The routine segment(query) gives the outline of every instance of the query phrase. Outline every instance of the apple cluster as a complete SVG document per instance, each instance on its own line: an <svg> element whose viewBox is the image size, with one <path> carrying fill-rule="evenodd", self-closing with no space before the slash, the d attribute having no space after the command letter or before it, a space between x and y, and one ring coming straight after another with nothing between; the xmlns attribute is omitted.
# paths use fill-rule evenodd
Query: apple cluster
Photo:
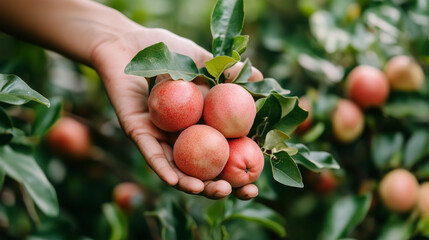
<svg viewBox="0 0 429 240"><path fill-rule="evenodd" d="M408 56L400 55L389 59L382 70L372 66L362 65L357 66L348 74L345 84L345 94L347 97L339 100L332 114L332 126L333 134L338 141L344 143L350 143L357 139L362 133L365 127L363 110L371 108L378 108L383 106L388 98L390 91L396 91L409 92L418 91L423 88L425 79L424 73L421 66L412 58ZM312 122L311 107L311 101L304 96L300 98L299 104L303 108L310 112L309 117L297 128L298 132L304 132L311 127Z"/></svg>
<svg viewBox="0 0 429 240"><path fill-rule="evenodd" d="M221 179L228 181L234 187L239 187L256 181L262 171L264 164L263 154L257 143L247 137L253 123L256 113L256 107L253 98L249 92L239 85L232 83L217 84L208 91L205 98L197 85L191 81L175 80L165 80L153 86L148 99L148 103L150 118L154 125L166 132L178 133L178 137L173 144L173 155L176 166L185 173L202 180Z"/></svg>

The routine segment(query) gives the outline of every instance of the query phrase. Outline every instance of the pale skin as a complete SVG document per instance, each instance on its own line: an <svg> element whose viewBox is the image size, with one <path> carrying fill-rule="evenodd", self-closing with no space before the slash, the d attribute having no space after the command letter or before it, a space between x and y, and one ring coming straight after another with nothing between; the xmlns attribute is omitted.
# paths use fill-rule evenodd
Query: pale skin
<svg viewBox="0 0 429 240"><path fill-rule="evenodd" d="M165 133L156 128L150 121L147 107L148 87L147 81L141 77L124 74L124 68L136 53L146 47L162 41L168 46L170 50L191 57L199 68L204 66L204 62L213 57L210 53L190 40L181 37L163 29L156 29L146 28L135 23L117 11L98 3L88 0L0 0L0 30L12 35L22 38L60 53L74 60L92 67L99 73L111 102L124 131L136 144L147 162L159 177L167 183L182 191L193 194L199 194L214 199L224 198L232 193L241 199L245 200L253 198L258 195L258 188L252 183L239 188L233 189L229 183L223 180L202 181L198 179L184 174L174 164L171 146L167 144L168 138ZM262 74L254 68L250 81L262 80ZM232 76L236 75L241 67L239 63L227 72Z"/></svg>

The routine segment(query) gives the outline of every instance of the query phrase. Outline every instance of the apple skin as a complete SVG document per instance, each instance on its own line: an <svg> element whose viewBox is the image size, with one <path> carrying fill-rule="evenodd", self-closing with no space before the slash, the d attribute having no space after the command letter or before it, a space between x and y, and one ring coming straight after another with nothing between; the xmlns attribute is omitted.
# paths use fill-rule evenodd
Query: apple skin
<svg viewBox="0 0 429 240"><path fill-rule="evenodd" d="M227 162L229 154L229 149L228 142L224 136L217 130L207 125L197 124L198 125L193 125L182 131L173 146L173 154L175 163L178 168L186 174L197 178L201 180L208 180L213 179L219 175Z"/></svg>
<svg viewBox="0 0 429 240"><path fill-rule="evenodd" d="M119 206L119 208L126 212L130 212L136 209L140 206L142 205L144 195L142 190L140 186L135 183L131 182L124 182L115 186L114 190L113 191L113 199L115 203Z"/></svg>
<svg viewBox="0 0 429 240"><path fill-rule="evenodd" d="M312 116L312 106L311 101L305 96L303 96L299 98L299 103L298 103L300 107L308 112L308 116L307 117L296 129L298 133L304 133L310 128L313 123Z"/></svg>
<svg viewBox="0 0 429 240"><path fill-rule="evenodd" d="M418 209L422 217L429 218L429 182L425 182L421 184L419 190L418 205Z"/></svg>
<svg viewBox="0 0 429 240"><path fill-rule="evenodd" d="M242 87L236 84L230 83L226 83L224 84L219 84L211 88L204 100L204 105L203 116L206 124L213 127L222 133L227 138L236 138L245 136L249 133L256 115L256 105L250 93Z"/></svg>
<svg viewBox="0 0 429 240"><path fill-rule="evenodd" d="M380 198L383 204L390 210L401 213L405 213L408 212L414 208L417 202L419 191L419 185L417 180L413 174L408 171L404 169L396 169L391 171L383 177L380 183L379 188L379 192Z"/></svg>
<svg viewBox="0 0 429 240"><path fill-rule="evenodd" d="M337 177L333 174L331 170L327 169L322 169L320 173L318 173L310 171L306 171L304 175L303 176L306 184L317 193L321 195L328 195L334 191L337 187L338 186L338 182Z"/></svg>
<svg viewBox="0 0 429 240"><path fill-rule="evenodd" d="M364 129L364 118L361 108L352 101L345 99L340 99L335 110L334 111L332 117L332 123L334 136L341 142L345 143L349 143L353 141L359 137L362 133Z"/></svg>
<svg viewBox="0 0 429 240"><path fill-rule="evenodd" d="M89 128L80 122L72 118L68 117L61 117L48 132L46 136L46 140L49 146L56 152L67 157L78 159L84 158L88 156L90 151L91 141Z"/></svg>
<svg viewBox="0 0 429 240"><path fill-rule="evenodd" d="M421 66L412 58L407 56L402 55L400 56L396 56L390 59L385 66L384 71L386 75L392 89L402 91L418 91L423 87L425 79L424 73Z"/></svg>
<svg viewBox="0 0 429 240"><path fill-rule="evenodd" d="M167 132L174 132L182 130L198 122L202 115L204 100L201 92L197 85L191 82L180 80L164 80L153 87L148 99L148 106L151 119L155 126Z"/></svg>
<svg viewBox="0 0 429 240"><path fill-rule="evenodd" d="M346 87L347 95L363 108L375 107L379 107L383 106L389 94L390 89L388 81L384 73L380 70L371 66L361 65L354 68L350 73L347 78L346 83Z"/></svg>
<svg viewBox="0 0 429 240"><path fill-rule="evenodd" d="M252 183L258 179L263 169L264 165L264 157L262 152L259 146L251 139L247 137L243 137L239 138L233 139L228 140L229 148L229 157L227 162L222 172L219 176L220 179L224 179L230 183L232 187L240 187Z"/></svg>

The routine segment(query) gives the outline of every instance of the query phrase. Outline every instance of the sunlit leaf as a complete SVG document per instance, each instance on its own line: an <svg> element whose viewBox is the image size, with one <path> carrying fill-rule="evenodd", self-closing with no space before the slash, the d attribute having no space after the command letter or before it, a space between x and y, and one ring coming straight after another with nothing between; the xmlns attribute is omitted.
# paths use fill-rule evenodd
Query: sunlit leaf
<svg viewBox="0 0 429 240"><path fill-rule="evenodd" d="M286 152L283 151L273 154L275 156L270 159L273 174L273 178L278 182L284 185L301 188L304 186L302 180L301 174L294 160L286 153Z"/></svg>
<svg viewBox="0 0 429 240"><path fill-rule="evenodd" d="M413 224L410 222L405 220L399 219L393 219L384 224L380 234L377 239L378 240L396 240L411 239L411 237L413 230Z"/></svg>
<svg viewBox="0 0 429 240"><path fill-rule="evenodd" d="M237 51L240 55L241 54L247 49L247 47L249 40L249 36L247 35L242 35L234 37L233 42L232 49L233 51Z"/></svg>
<svg viewBox="0 0 429 240"><path fill-rule="evenodd" d="M284 151L288 153L290 155L296 154L297 153L297 149L288 146L285 141L286 140L290 138L288 135L278 130L274 129L270 131L266 135L263 147L265 151L269 150L270 153L276 153L280 151Z"/></svg>
<svg viewBox="0 0 429 240"><path fill-rule="evenodd" d="M9 146L0 147L0 168L3 168L7 175L24 185L37 206L48 216L56 216L59 210L57 198L55 190L46 177L32 156L31 156L16 152Z"/></svg>
<svg viewBox="0 0 429 240"><path fill-rule="evenodd" d="M119 208L115 205L110 203L106 203L102 205L103 214L110 226L111 230L110 236L110 240L123 240L128 239L128 221L126 217L123 212L121 212Z"/></svg>
<svg viewBox="0 0 429 240"><path fill-rule="evenodd" d="M254 82L238 83L241 85L245 88L255 97L264 97L268 96L271 92L276 92L280 94L285 95L290 93L290 91L282 88L278 82L274 79L270 78L266 78L261 81Z"/></svg>
<svg viewBox="0 0 429 240"><path fill-rule="evenodd" d="M244 23L244 4L243 0L218 0L216 4L212 13L211 20L211 32L213 37L212 50L214 57L219 56L231 56L232 52L232 47L234 42L234 38L240 34Z"/></svg>
<svg viewBox="0 0 429 240"><path fill-rule="evenodd" d="M421 235L427 237L429 237L429 218L427 217L421 217L419 221L418 220L417 228L417 232Z"/></svg>
<svg viewBox="0 0 429 240"><path fill-rule="evenodd" d="M10 104L16 105L20 105L26 103L30 101L34 101L43 104L48 107L51 105L47 99L37 92L28 86L22 79L15 75L9 74L0 74L0 102L4 102Z"/></svg>
<svg viewBox="0 0 429 240"><path fill-rule="evenodd" d="M235 50L232 55L232 57L228 56L218 56L206 62L205 61L205 66L210 75L211 75L216 78L216 82L219 82L219 79L225 70L231 67L235 64L241 59L239 55Z"/></svg>
<svg viewBox="0 0 429 240"><path fill-rule="evenodd" d="M191 81L196 77L201 75L196 65L190 57L170 51L163 41L150 46L140 51L136 55L128 64L125 69L125 73L145 77L154 77L161 74L168 74L175 80L182 79L186 81Z"/></svg>
<svg viewBox="0 0 429 240"><path fill-rule="evenodd" d="M321 239L326 240L346 238L349 233L364 219L368 212L370 205L372 197L371 195L362 195L360 196L347 196L342 198L336 202L334 204L327 214L324 223L323 231Z"/></svg>

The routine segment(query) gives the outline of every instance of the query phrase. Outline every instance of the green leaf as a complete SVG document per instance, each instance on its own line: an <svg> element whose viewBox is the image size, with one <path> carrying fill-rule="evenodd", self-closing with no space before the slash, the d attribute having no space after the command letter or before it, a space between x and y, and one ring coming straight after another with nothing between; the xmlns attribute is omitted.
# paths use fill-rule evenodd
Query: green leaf
<svg viewBox="0 0 429 240"><path fill-rule="evenodd" d="M278 213L264 205L260 203L240 201L235 204L233 209L230 214L226 217L225 221L233 219L242 219L254 222L271 230L278 234L283 239L286 235L286 231L284 226L285 222L284 218Z"/></svg>
<svg viewBox="0 0 429 240"><path fill-rule="evenodd" d="M418 178L429 178L429 161L426 162L420 166L418 168L416 172L415 173Z"/></svg>
<svg viewBox="0 0 429 240"><path fill-rule="evenodd" d="M59 210L57 198L55 190L46 177L32 156L26 155L16 152L9 146L0 147L0 168L3 168L8 176L23 184L38 207L48 216L54 216L58 215Z"/></svg>
<svg viewBox="0 0 429 240"><path fill-rule="evenodd" d="M275 124L280 119L281 115L281 106L277 100L273 95L269 95L268 97L260 99L256 101L257 111L254 122L250 131L249 136L255 136L262 139L265 139L265 135L271 128L271 126Z"/></svg>
<svg viewBox="0 0 429 240"><path fill-rule="evenodd" d="M163 240L176 240L187 239L191 240L194 239L193 233L196 227L195 221L176 203L172 200L168 200L161 203L159 207L155 211L149 212L145 212L145 216L153 216L157 218L160 222L162 226L161 235Z"/></svg>
<svg viewBox="0 0 429 240"><path fill-rule="evenodd" d="M61 97L57 97L50 99L51 105L50 109L39 107L36 110L36 112L35 119L33 125L33 135L38 136L42 136L46 134L49 129L53 126L58 119L60 117L62 108L63 102Z"/></svg>
<svg viewBox="0 0 429 240"><path fill-rule="evenodd" d="M102 209L104 216L107 220L111 228L110 240L123 240L128 239L128 222L126 217L117 206L111 203L106 203L102 205Z"/></svg>
<svg viewBox="0 0 429 240"><path fill-rule="evenodd" d="M273 128L281 130L287 134L291 134L308 116L308 112L303 109L298 105L298 101L297 97L285 97L279 94L274 95L277 97L282 107L282 117L279 122L274 125Z"/></svg>
<svg viewBox="0 0 429 240"><path fill-rule="evenodd" d="M207 221L209 223L210 227L213 227L220 226L225 217L225 208L226 208L225 204L225 200L221 200L213 203L206 211L204 215L204 217Z"/></svg>
<svg viewBox="0 0 429 240"><path fill-rule="evenodd" d="M231 67L235 64L241 59L239 55L235 50L232 57L226 56L218 56L206 62L205 61L205 66L210 75L211 75L216 78L216 82L219 82L219 79L225 70Z"/></svg>
<svg viewBox="0 0 429 240"><path fill-rule="evenodd" d="M13 136L13 125L11 120L9 116L5 110L1 107L0 108L0 146L3 145L4 145L10 142Z"/></svg>
<svg viewBox="0 0 429 240"><path fill-rule="evenodd" d="M255 97L267 97L270 93L275 92L279 93L277 94L285 95L290 93L290 91L282 88L278 82L274 79L270 78L266 78L261 81L254 82L238 83L241 85L245 88Z"/></svg>
<svg viewBox="0 0 429 240"><path fill-rule="evenodd" d="M317 124L312 127L301 137L301 141L304 143L308 143L316 141L320 136L324 133L326 126L324 122L318 122Z"/></svg>
<svg viewBox="0 0 429 240"><path fill-rule="evenodd" d="M362 195L360 196L347 196L340 199L334 204L327 214L324 222L323 233L321 239L324 240L328 240L344 238L364 219L368 212L372 198L371 195Z"/></svg>
<svg viewBox="0 0 429 240"><path fill-rule="evenodd" d="M294 160L286 153L286 152L283 151L273 154L270 159L273 174L273 178L278 182L284 185L301 188L304 186L302 180L300 172Z"/></svg>
<svg viewBox="0 0 429 240"><path fill-rule="evenodd" d="M421 235L425 237L429 237L429 218L427 217L423 217L418 221L417 228L417 232Z"/></svg>
<svg viewBox="0 0 429 240"><path fill-rule="evenodd" d="M414 132L411 137L407 143L405 147L404 156L404 162L403 162L405 167L410 168L420 161L422 158L428 154L429 154L429 134L427 129L422 129Z"/></svg>
<svg viewBox="0 0 429 240"><path fill-rule="evenodd" d="M394 155L400 153L404 140L403 135L399 132L395 133L385 133L377 135L374 140L373 145L371 149L371 155L375 165L379 169L386 169L390 167L391 160Z"/></svg>
<svg viewBox="0 0 429 240"><path fill-rule="evenodd" d="M175 80L182 79L186 81L192 81L196 76L201 76L196 65L190 57L170 51L166 45L162 42L150 46L140 51L136 55L125 68L125 73L145 77L154 77L161 74L168 74Z"/></svg>
<svg viewBox="0 0 429 240"><path fill-rule="evenodd" d="M6 174L4 169L2 168L0 168L0 190L2 189L5 177Z"/></svg>
<svg viewBox="0 0 429 240"><path fill-rule="evenodd" d="M298 149L298 153L292 157L298 165L300 164L310 170L315 172L319 172L323 169L340 169L340 166L330 153L318 151L310 151L306 146L302 144L298 144L288 143L289 146Z"/></svg>
<svg viewBox="0 0 429 240"><path fill-rule="evenodd" d="M247 35L242 35L234 37L233 42L232 49L233 51L237 51L240 55L241 54L247 49L247 47L249 40L249 36Z"/></svg>
<svg viewBox="0 0 429 240"><path fill-rule="evenodd" d="M296 154L297 153L297 149L292 147L290 147L286 144L285 140L289 139L290 137L286 134L278 130L275 129L270 131L266 135L263 147L265 152L268 150L272 153L276 153L281 151L285 151L286 152L290 155Z"/></svg>
<svg viewBox="0 0 429 240"><path fill-rule="evenodd" d="M249 81L247 80L251 77L252 73L252 67L251 63L249 59L246 59L243 65L243 66L240 71L237 75L235 79L231 82L236 83L245 83Z"/></svg>
<svg viewBox="0 0 429 240"><path fill-rule="evenodd" d="M389 97L389 101L384 105L382 109L385 115L393 117L398 118L414 117L416 118L429 119L429 102L424 97L420 97L414 94L409 94L404 93L400 94L395 94Z"/></svg>
<svg viewBox="0 0 429 240"><path fill-rule="evenodd" d="M40 94L28 86L22 79L15 75L11 74L0 74L0 102L4 102L10 104L17 105L21 105L30 101L34 101L43 104L49 108L50 104L48 100Z"/></svg>
<svg viewBox="0 0 429 240"><path fill-rule="evenodd" d="M215 6L211 16L211 32L213 37L212 50L214 57L221 56L231 56L234 38L240 34L244 23L244 4L243 0L218 0Z"/></svg>
<svg viewBox="0 0 429 240"><path fill-rule="evenodd" d="M407 221L398 218L397 220L396 218L388 221L388 223L384 225L379 236L378 236L377 240L396 240L411 239L412 234L413 230L413 224Z"/></svg>

